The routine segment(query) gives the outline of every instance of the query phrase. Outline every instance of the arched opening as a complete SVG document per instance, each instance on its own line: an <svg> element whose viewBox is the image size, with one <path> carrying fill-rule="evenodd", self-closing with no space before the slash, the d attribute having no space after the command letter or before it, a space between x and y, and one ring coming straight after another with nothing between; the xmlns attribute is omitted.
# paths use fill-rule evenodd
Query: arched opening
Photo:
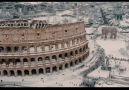
<svg viewBox="0 0 129 90"><path fill-rule="evenodd" d="M18 70L17 73L18 76L22 76L22 74L21 70Z"/></svg>
<svg viewBox="0 0 129 90"><path fill-rule="evenodd" d="M62 65L59 65L59 70L62 70Z"/></svg>
<svg viewBox="0 0 129 90"><path fill-rule="evenodd" d="M24 57L23 62L24 64L28 64L28 60L25 58Z"/></svg>
<svg viewBox="0 0 129 90"><path fill-rule="evenodd" d="M16 59L16 65L20 65L20 59Z"/></svg>
<svg viewBox="0 0 129 90"><path fill-rule="evenodd" d="M19 51L19 47L14 47L14 51L17 52Z"/></svg>
<svg viewBox="0 0 129 90"><path fill-rule="evenodd" d="M48 56L45 57L45 62L48 63L50 62L50 57Z"/></svg>
<svg viewBox="0 0 129 90"><path fill-rule="evenodd" d="M30 75L29 74L29 71L28 70L24 70L25 77L26 76Z"/></svg>
<svg viewBox="0 0 129 90"><path fill-rule="evenodd" d="M36 70L34 69L30 72L32 72L32 75L36 75Z"/></svg>
<svg viewBox="0 0 129 90"><path fill-rule="evenodd" d="M7 53L13 52L12 51L11 47L7 47L7 49L6 47Z"/></svg>
<svg viewBox="0 0 129 90"><path fill-rule="evenodd" d="M81 49L80 47L79 52L82 53L82 48Z"/></svg>
<svg viewBox="0 0 129 90"><path fill-rule="evenodd" d="M27 47L23 46L22 48L22 52L25 53L27 53Z"/></svg>
<svg viewBox="0 0 129 90"><path fill-rule="evenodd" d="M10 76L14 76L14 71L12 69L10 72Z"/></svg>
<svg viewBox="0 0 129 90"><path fill-rule="evenodd" d="M4 52L4 48L2 47L0 47L0 53Z"/></svg>
<svg viewBox="0 0 129 90"><path fill-rule="evenodd" d="M39 74L43 74L43 69L41 67L39 70Z"/></svg>
<svg viewBox="0 0 129 90"><path fill-rule="evenodd" d="M78 63L77 59L75 62L76 66Z"/></svg>
<svg viewBox="0 0 129 90"><path fill-rule="evenodd" d="M8 73L5 69L3 72L3 76L7 76L8 74Z"/></svg>
<svg viewBox="0 0 129 90"><path fill-rule="evenodd" d="M69 58L68 57L68 53L65 53L65 59Z"/></svg>
<svg viewBox="0 0 129 90"><path fill-rule="evenodd" d="M77 49L75 52L76 56L78 53Z"/></svg>
<svg viewBox="0 0 129 90"><path fill-rule="evenodd" d="M50 68L48 66L46 69L46 73L50 73Z"/></svg>
<svg viewBox="0 0 129 90"><path fill-rule="evenodd" d="M31 64L35 64L35 58L31 58Z"/></svg>
<svg viewBox="0 0 129 90"><path fill-rule="evenodd" d="M66 63L65 66L65 68L68 68L68 63Z"/></svg>
<svg viewBox="0 0 129 90"><path fill-rule="evenodd" d="M82 61L81 57L79 60L80 64Z"/></svg>
<svg viewBox="0 0 129 90"><path fill-rule="evenodd" d="M71 56L73 56L73 52L71 50L70 55Z"/></svg>
<svg viewBox="0 0 129 90"><path fill-rule="evenodd" d="M52 61L55 62L57 59L56 55L53 55L52 57Z"/></svg>
<svg viewBox="0 0 129 90"><path fill-rule="evenodd" d="M39 57L38 59L38 63L41 64L42 64L43 60L42 57Z"/></svg>
<svg viewBox="0 0 129 90"><path fill-rule="evenodd" d="M13 60L11 59L9 59L9 65L13 65Z"/></svg>
<svg viewBox="0 0 129 90"><path fill-rule="evenodd" d="M70 62L70 66L73 66L73 62Z"/></svg>
<svg viewBox="0 0 129 90"><path fill-rule="evenodd" d="M57 71L57 67L55 66L52 68L53 72L56 72Z"/></svg>
<svg viewBox="0 0 129 90"><path fill-rule="evenodd" d="M6 65L6 63L5 59L2 59L2 65Z"/></svg>
<svg viewBox="0 0 129 90"><path fill-rule="evenodd" d="M59 60L60 60L64 59L62 58L62 54L59 54Z"/></svg>

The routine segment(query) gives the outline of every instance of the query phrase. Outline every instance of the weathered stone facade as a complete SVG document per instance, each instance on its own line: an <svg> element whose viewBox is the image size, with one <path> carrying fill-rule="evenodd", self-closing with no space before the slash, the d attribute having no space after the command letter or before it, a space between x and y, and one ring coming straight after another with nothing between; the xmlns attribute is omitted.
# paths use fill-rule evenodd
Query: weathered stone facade
<svg viewBox="0 0 129 90"><path fill-rule="evenodd" d="M75 23L66 24L60 25L54 25L44 28L39 28L21 27L17 28L13 27L0 28L0 75L3 76L17 76L34 75L42 74L51 73L55 71L60 72L58 71L63 70L66 68L70 68L68 67L73 66L84 60L88 57L89 53L88 40L87 42L86 36L86 32L84 26L84 22L77 22Z"/></svg>
<svg viewBox="0 0 129 90"><path fill-rule="evenodd" d="M107 38L107 35L110 34L110 38L116 38L117 34L117 29L114 27L103 27L102 30L102 38Z"/></svg>

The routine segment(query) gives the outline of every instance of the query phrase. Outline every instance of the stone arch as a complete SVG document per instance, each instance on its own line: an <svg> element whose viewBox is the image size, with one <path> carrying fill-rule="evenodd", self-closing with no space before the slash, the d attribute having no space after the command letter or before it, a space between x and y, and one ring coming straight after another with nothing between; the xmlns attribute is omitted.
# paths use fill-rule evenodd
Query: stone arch
<svg viewBox="0 0 129 90"><path fill-rule="evenodd" d="M20 59L16 59L16 65L20 65L21 64Z"/></svg>
<svg viewBox="0 0 129 90"><path fill-rule="evenodd" d="M62 70L63 70L63 65L61 65L63 64L59 65L59 71Z"/></svg>
<svg viewBox="0 0 129 90"><path fill-rule="evenodd" d="M73 66L73 62L70 62L70 66Z"/></svg>
<svg viewBox="0 0 129 90"><path fill-rule="evenodd" d="M22 76L22 71L21 70L17 70L17 74L18 76Z"/></svg>
<svg viewBox="0 0 129 90"><path fill-rule="evenodd" d="M68 63L66 63L65 66L65 68L68 68Z"/></svg>
<svg viewBox="0 0 129 90"><path fill-rule="evenodd" d="M15 52L19 52L19 47L15 46L14 49Z"/></svg>
<svg viewBox="0 0 129 90"><path fill-rule="evenodd" d="M57 71L57 67L55 66L53 66L52 71L55 72Z"/></svg>
<svg viewBox="0 0 129 90"><path fill-rule="evenodd" d="M32 75L36 75L36 70L34 69L31 70Z"/></svg>
<svg viewBox="0 0 129 90"><path fill-rule="evenodd" d="M4 48L2 47L0 47L0 53L4 52Z"/></svg>
<svg viewBox="0 0 129 90"><path fill-rule="evenodd" d="M79 52L82 53L82 48L81 49L80 47Z"/></svg>
<svg viewBox="0 0 129 90"><path fill-rule="evenodd" d="M27 47L25 46L22 47L22 52L25 53L27 53Z"/></svg>
<svg viewBox="0 0 129 90"><path fill-rule="evenodd" d="M82 58L79 58L79 62L81 63L82 62Z"/></svg>
<svg viewBox="0 0 129 90"><path fill-rule="evenodd" d="M9 73L5 70L3 70L3 76L7 76L8 74Z"/></svg>
<svg viewBox="0 0 129 90"><path fill-rule="evenodd" d="M46 69L46 73L50 73L50 67L47 67Z"/></svg>
<svg viewBox="0 0 129 90"><path fill-rule="evenodd" d="M76 56L78 54L78 50L76 50L75 52Z"/></svg>
<svg viewBox="0 0 129 90"><path fill-rule="evenodd" d="M78 60L75 60L75 64L77 65L78 64Z"/></svg>
<svg viewBox="0 0 129 90"><path fill-rule="evenodd" d="M45 57L45 62L48 63L50 62L50 57L48 56Z"/></svg>
<svg viewBox="0 0 129 90"><path fill-rule="evenodd" d="M73 51L71 51L70 54L70 56L73 56Z"/></svg>
<svg viewBox="0 0 129 90"><path fill-rule="evenodd" d="M24 74L25 76L29 75L29 70L24 70Z"/></svg>
<svg viewBox="0 0 129 90"><path fill-rule="evenodd" d="M67 60L68 57L68 53L64 53L66 54L64 55Z"/></svg>
<svg viewBox="0 0 129 90"><path fill-rule="evenodd" d="M53 61L56 61L57 59L56 55L53 55L52 58Z"/></svg>
<svg viewBox="0 0 129 90"><path fill-rule="evenodd" d="M35 58L31 58L31 64L35 64Z"/></svg>
<svg viewBox="0 0 129 90"><path fill-rule="evenodd" d="M43 74L43 69L41 67L39 70L39 74Z"/></svg>
<svg viewBox="0 0 129 90"><path fill-rule="evenodd" d="M28 62L27 58L24 58L23 60L23 64L28 64Z"/></svg>
<svg viewBox="0 0 129 90"><path fill-rule="evenodd" d="M9 59L9 65L13 65L14 64L12 59Z"/></svg>
<svg viewBox="0 0 129 90"><path fill-rule="evenodd" d="M4 64L6 64L6 60L5 59L1 59L1 63Z"/></svg>
<svg viewBox="0 0 129 90"><path fill-rule="evenodd" d="M11 47L7 46L9 47L6 47L7 54L8 53L12 52L12 51Z"/></svg>
<svg viewBox="0 0 129 90"><path fill-rule="evenodd" d="M13 70L10 70L10 76L15 76L15 74Z"/></svg>
<svg viewBox="0 0 129 90"><path fill-rule="evenodd" d="M59 60L62 60L63 58L62 54L59 54Z"/></svg>
<svg viewBox="0 0 129 90"><path fill-rule="evenodd" d="M38 63L43 63L43 58L41 57L38 58Z"/></svg>

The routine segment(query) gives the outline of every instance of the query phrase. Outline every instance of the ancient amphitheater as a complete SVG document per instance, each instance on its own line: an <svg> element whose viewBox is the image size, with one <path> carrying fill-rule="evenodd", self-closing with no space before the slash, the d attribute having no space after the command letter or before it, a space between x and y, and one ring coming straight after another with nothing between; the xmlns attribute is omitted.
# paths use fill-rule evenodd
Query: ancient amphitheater
<svg viewBox="0 0 129 90"><path fill-rule="evenodd" d="M87 42L86 36L86 32L84 26L84 22L81 21L73 23L58 25L50 25L46 23L48 22L43 21L39 21L35 20L31 21L27 20L17 20L15 21L1 21L0 24L0 75L3 76L20 76L44 74L49 73L58 72L67 68L72 67L84 61L88 57L89 53L88 40Z"/></svg>

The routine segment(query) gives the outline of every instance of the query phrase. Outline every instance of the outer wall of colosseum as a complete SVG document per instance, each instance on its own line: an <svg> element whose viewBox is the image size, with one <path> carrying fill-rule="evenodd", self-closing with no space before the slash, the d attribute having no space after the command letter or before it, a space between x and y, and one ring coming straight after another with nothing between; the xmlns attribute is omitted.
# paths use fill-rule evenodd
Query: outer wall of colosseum
<svg viewBox="0 0 129 90"><path fill-rule="evenodd" d="M80 63L88 57L89 53L88 40L87 42L86 36L86 32L84 26L84 22L77 22L75 23L67 24L50 26L45 28L31 29L33 28L0 28L0 75L3 76L19 76L44 74L49 73L58 72L67 68L71 67Z"/></svg>

